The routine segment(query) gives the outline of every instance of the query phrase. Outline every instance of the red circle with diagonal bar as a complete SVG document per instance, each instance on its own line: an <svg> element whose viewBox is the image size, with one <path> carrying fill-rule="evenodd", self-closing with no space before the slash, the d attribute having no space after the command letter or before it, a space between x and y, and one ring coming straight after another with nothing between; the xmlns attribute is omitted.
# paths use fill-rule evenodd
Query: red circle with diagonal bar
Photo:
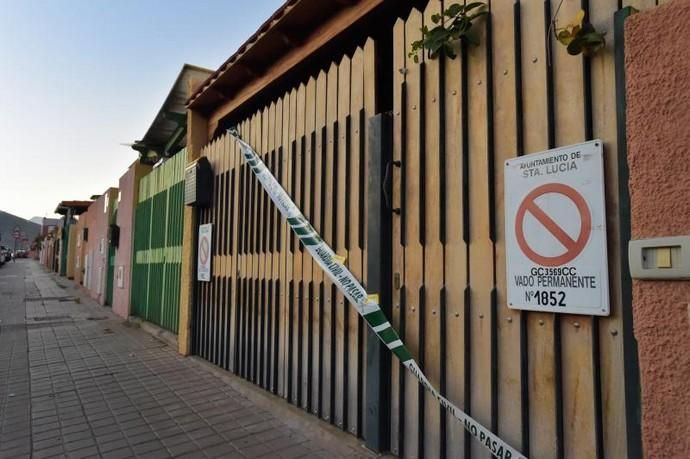
<svg viewBox="0 0 690 459"><path fill-rule="evenodd" d="M200 246L200 260L202 265L206 264L209 258L210 247L209 246L209 240L207 236L202 236Z"/></svg>
<svg viewBox="0 0 690 459"><path fill-rule="evenodd" d="M560 266L571 261L579 255L585 247L591 234L591 214L588 206L581 194L571 187L560 183L550 183L538 187L531 191L523 200L516 214L515 225L516 236L519 247L530 260L540 265L550 267ZM547 193L553 193L563 195L575 204L581 221L578 238L575 240L563 230L561 226L556 222L536 204L535 199ZM545 256L538 253L530 247L525 238L523 229L525 216L528 212L566 248L565 253L557 256Z"/></svg>

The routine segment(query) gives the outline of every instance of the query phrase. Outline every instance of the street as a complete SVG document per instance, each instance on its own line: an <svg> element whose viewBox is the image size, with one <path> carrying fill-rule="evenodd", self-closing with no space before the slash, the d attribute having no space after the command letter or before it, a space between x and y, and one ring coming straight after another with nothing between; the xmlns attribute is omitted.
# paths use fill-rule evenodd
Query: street
<svg viewBox="0 0 690 459"><path fill-rule="evenodd" d="M72 286L72 282L47 272L34 260L25 259L0 267L0 458L95 457L119 458L130 457L162 458L167 457L366 457L372 455L356 439L310 416L282 400L197 359L180 357L172 348L136 327L116 318L109 309L97 305Z"/></svg>

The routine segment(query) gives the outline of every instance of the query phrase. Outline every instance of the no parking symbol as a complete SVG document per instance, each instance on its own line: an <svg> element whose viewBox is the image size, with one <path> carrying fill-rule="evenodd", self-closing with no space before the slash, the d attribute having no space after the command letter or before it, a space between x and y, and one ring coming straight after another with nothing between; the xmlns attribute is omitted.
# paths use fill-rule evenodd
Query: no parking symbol
<svg viewBox="0 0 690 459"><path fill-rule="evenodd" d="M507 161L505 169L505 203L507 286L508 307L516 309L595 315L609 315L607 254L606 249L606 224L602 145L600 140L560 148Z"/></svg>
<svg viewBox="0 0 690 459"><path fill-rule="evenodd" d="M197 256L197 280L208 282L211 280L211 264L212 232L212 224L199 225Z"/></svg>

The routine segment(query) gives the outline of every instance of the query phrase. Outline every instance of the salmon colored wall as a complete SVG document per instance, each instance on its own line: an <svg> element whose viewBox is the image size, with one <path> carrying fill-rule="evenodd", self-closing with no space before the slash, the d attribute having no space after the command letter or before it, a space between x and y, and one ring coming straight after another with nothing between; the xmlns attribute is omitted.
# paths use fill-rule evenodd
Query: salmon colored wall
<svg viewBox="0 0 690 459"><path fill-rule="evenodd" d="M85 259L88 252L88 241L84 241L83 238L84 229L89 227L89 213L88 210L80 215L76 226L77 230L77 235L75 255L79 260L75 259L75 276L74 280L76 284L84 285L85 271Z"/></svg>
<svg viewBox="0 0 690 459"><path fill-rule="evenodd" d="M68 279L74 279L75 273L75 265L76 243L77 233L76 228L74 224L69 226L68 250L66 260L66 275Z"/></svg>
<svg viewBox="0 0 690 459"><path fill-rule="evenodd" d="M120 200L118 207L117 223L120 228L119 246L115 255L115 275L117 275L118 267L122 267L123 273L123 286L119 288L116 279L113 285L113 311L118 315L124 318L128 317L130 313L130 297L133 230L136 205L138 198L138 186L140 178L151 171L151 166L143 165L137 160L130 166L128 170L119 180Z"/></svg>
<svg viewBox="0 0 690 459"><path fill-rule="evenodd" d="M684 38L690 19L690 0L675 0L663 6L633 15L626 21L625 42L626 57L627 125L633 240L663 236L690 235L690 48ZM686 458L690 451L690 326L689 319L690 281L647 281L635 280L633 286L634 333L638 341L642 391L642 422L645 456L651 458Z"/></svg>
<svg viewBox="0 0 690 459"><path fill-rule="evenodd" d="M118 188L109 188L106 192L97 199L89 208L89 252L91 257L90 278L87 287L91 295L99 304L104 305L106 297L106 287L108 271L108 227L112 220L113 207L117 200L118 192Z"/></svg>

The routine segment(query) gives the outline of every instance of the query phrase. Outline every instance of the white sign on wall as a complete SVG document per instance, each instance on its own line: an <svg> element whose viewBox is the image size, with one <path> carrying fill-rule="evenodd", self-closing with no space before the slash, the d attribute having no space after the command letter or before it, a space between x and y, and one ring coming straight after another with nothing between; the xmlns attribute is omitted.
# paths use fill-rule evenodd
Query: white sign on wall
<svg viewBox="0 0 690 459"><path fill-rule="evenodd" d="M515 309L604 316L609 314L609 300L603 158L602 141L593 141L508 160L505 166L505 221L508 307Z"/></svg>
<svg viewBox="0 0 690 459"><path fill-rule="evenodd" d="M197 270L197 280L201 281L210 282L211 280L211 267L212 235L212 224L199 225L198 242L198 248L197 253L198 257Z"/></svg>
<svg viewBox="0 0 690 459"><path fill-rule="evenodd" d="M117 267L116 276L116 283L118 288L124 288L124 266L121 265Z"/></svg>

